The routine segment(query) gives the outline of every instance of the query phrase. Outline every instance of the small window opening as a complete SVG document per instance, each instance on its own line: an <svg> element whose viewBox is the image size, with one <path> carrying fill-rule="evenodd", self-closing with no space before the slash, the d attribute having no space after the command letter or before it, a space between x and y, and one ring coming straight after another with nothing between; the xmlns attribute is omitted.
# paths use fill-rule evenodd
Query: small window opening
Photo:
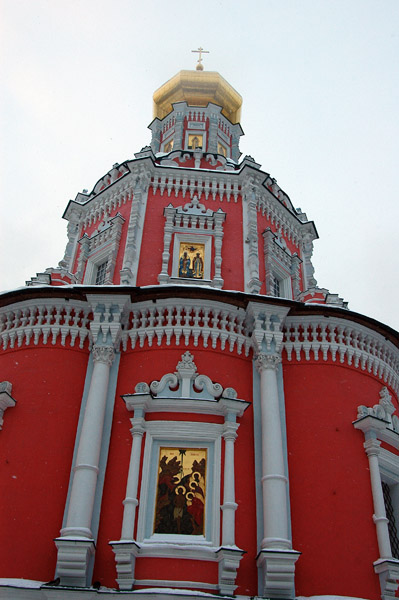
<svg viewBox="0 0 399 600"><path fill-rule="evenodd" d="M104 261L106 262L100 264L97 269L95 283L97 285L101 285L105 284L106 272L108 261Z"/></svg>
<svg viewBox="0 0 399 600"><path fill-rule="evenodd" d="M271 290L273 296L276 297L281 297L281 283L279 279L274 275L272 275Z"/></svg>
<svg viewBox="0 0 399 600"><path fill-rule="evenodd" d="M388 521L389 536L390 538L392 556L397 559L399 559L399 538L395 520L395 516L391 494L391 490L389 484L385 482L382 482L382 487L383 491L386 514Z"/></svg>

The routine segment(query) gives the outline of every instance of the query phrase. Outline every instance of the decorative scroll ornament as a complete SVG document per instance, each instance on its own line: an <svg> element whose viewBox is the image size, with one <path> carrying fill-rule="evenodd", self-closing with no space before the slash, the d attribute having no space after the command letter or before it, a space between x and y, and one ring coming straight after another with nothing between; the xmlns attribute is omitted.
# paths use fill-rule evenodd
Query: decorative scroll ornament
<svg viewBox="0 0 399 600"><path fill-rule="evenodd" d="M175 373L167 373L159 380L152 381L149 387L150 394L159 398L196 398L204 400L217 400L221 397L231 399L236 399L237 395L236 391L230 387L224 389L220 383L214 383L207 375L201 374L197 374L197 368L194 361L194 356L187 350L182 356L177 365ZM147 393L148 386L144 381L135 386L135 393Z"/></svg>
<svg viewBox="0 0 399 600"><path fill-rule="evenodd" d="M387 388L383 386L379 394L380 398L379 403L371 407L367 407L361 404L358 408L357 419L362 418L367 416L371 416L384 421L388 422L388 426L399 434L399 417L393 414L395 411L395 407L392 402L392 397Z"/></svg>

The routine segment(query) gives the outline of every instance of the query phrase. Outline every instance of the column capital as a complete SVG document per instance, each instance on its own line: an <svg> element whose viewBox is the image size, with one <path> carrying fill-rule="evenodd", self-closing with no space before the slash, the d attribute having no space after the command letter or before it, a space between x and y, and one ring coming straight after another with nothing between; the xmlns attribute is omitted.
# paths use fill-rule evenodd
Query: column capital
<svg viewBox="0 0 399 600"><path fill-rule="evenodd" d="M365 451L368 457L373 456L379 456L381 443L379 440L375 439L369 439L365 441L363 445L364 445Z"/></svg>
<svg viewBox="0 0 399 600"><path fill-rule="evenodd" d="M255 364L257 369L260 373L265 370L272 370L277 371L278 366L281 362L281 357L275 354L271 354L259 353L255 359Z"/></svg>
<svg viewBox="0 0 399 600"><path fill-rule="evenodd" d="M223 426L223 430L222 437L226 440L224 441L231 440L234 442L237 437L237 433L236 432L238 428L239 424L234 422L225 421L225 422Z"/></svg>
<svg viewBox="0 0 399 600"><path fill-rule="evenodd" d="M93 346L92 352L93 354L93 359L95 363L102 363L107 365L110 367L115 357L115 349L111 346Z"/></svg>
<svg viewBox="0 0 399 600"><path fill-rule="evenodd" d="M132 436L142 436L145 432L145 419L142 417L135 417L130 419L132 426L130 430Z"/></svg>

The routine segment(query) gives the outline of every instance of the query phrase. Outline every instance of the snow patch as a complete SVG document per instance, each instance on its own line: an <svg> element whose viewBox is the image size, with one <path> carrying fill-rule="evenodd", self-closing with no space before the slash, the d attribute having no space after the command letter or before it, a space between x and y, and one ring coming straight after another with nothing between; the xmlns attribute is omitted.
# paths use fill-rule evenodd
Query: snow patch
<svg viewBox="0 0 399 600"><path fill-rule="evenodd" d="M8 586L22 588L30 588L39 589L44 583L44 582L32 580L12 578L0 578L0 586Z"/></svg>
<svg viewBox="0 0 399 600"><path fill-rule="evenodd" d="M318 595L314 596L308 597L299 596L301 597L296 597L296 600L370 600L368 599L367 599L356 597L341 596L335 595Z"/></svg>

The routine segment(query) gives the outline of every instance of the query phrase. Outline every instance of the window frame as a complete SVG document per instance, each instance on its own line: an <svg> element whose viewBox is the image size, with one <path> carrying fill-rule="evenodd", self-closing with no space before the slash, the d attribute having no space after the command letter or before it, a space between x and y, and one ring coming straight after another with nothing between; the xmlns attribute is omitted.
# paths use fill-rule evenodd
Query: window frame
<svg viewBox="0 0 399 600"><path fill-rule="evenodd" d="M223 425L208 423L169 421L146 421L146 436L143 459L140 500L137 527L137 541L143 550L147 545L159 544L165 547L178 543L188 547L200 546L218 547L220 538L220 486L221 460L221 439L223 431ZM153 528L156 500L156 487L158 475L158 465L159 451L161 447L176 447L176 445L194 448L207 448L207 456L206 491L205 514L205 535L166 534L154 533Z"/></svg>
<svg viewBox="0 0 399 600"><path fill-rule="evenodd" d="M171 278L186 282L190 282L194 284L201 283L209 284L211 280L211 266L212 244L212 236L200 234L182 234L176 232L174 235L173 246ZM179 277L179 267L180 247L181 243L191 243L196 244L204 244L204 272L203 279Z"/></svg>

